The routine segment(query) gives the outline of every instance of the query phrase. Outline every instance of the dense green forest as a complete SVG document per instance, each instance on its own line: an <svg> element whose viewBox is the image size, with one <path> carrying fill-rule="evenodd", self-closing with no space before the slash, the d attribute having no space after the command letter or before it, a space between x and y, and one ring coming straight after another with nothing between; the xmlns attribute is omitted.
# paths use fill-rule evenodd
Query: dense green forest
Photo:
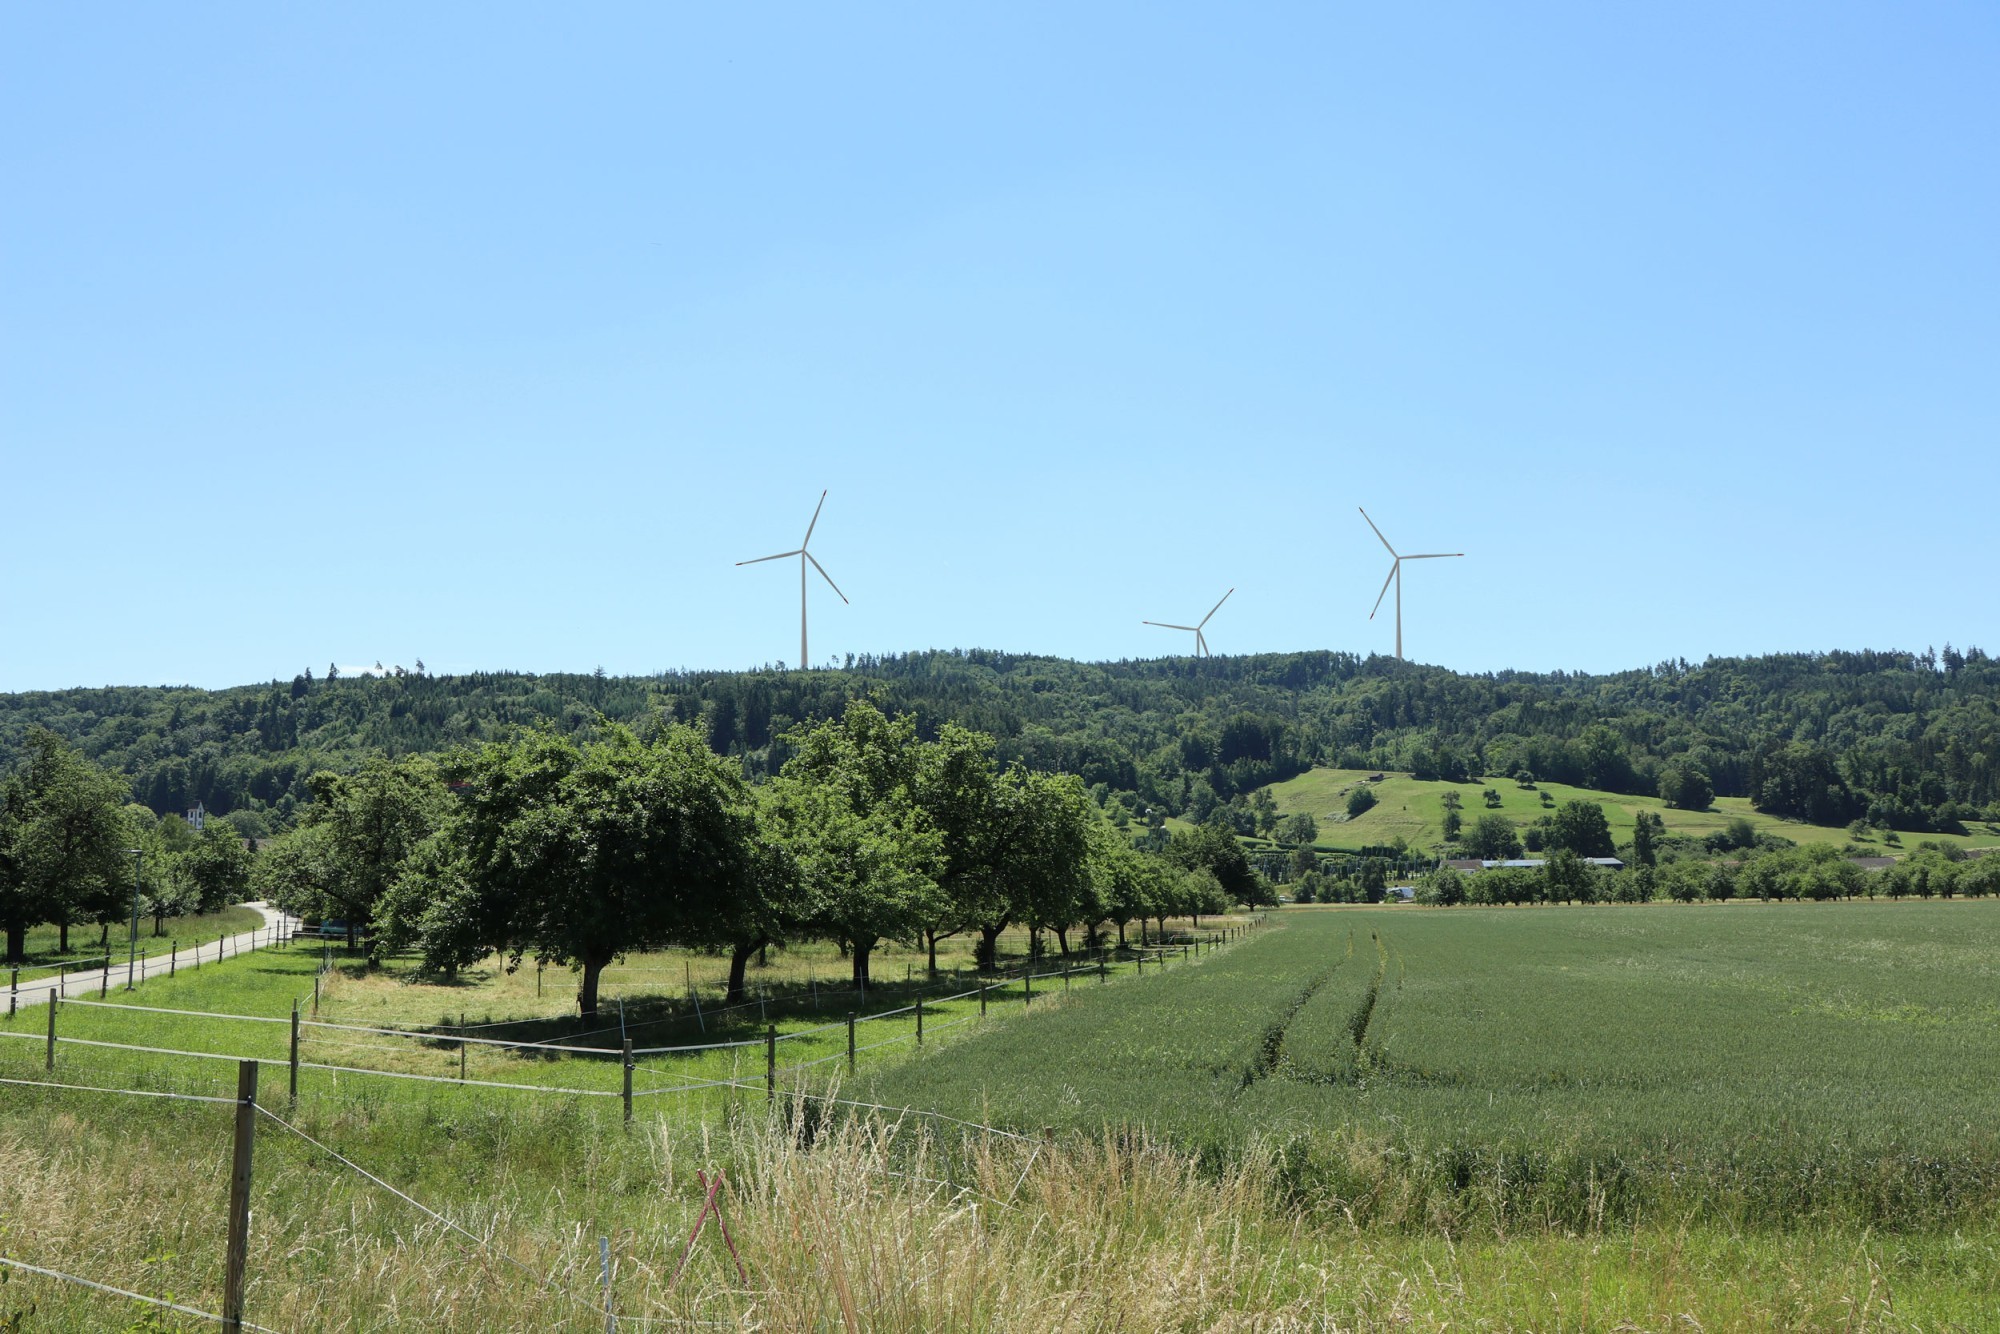
<svg viewBox="0 0 2000 1334"><path fill-rule="evenodd" d="M693 722L715 752L738 760L746 778L764 779L788 758L781 738L794 724L834 717L857 696L917 716L928 737L949 720L993 735L1000 759L1080 775L1100 801L1129 810L1204 819L1260 786L1319 764L1401 770L1444 778L1521 774L1619 792L1701 791L1750 797L1763 810L1824 824L1867 821L1909 831L1955 830L1963 820L2000 818L2000 664L1978 649L1937 653L1866 651L1681 661L1615 674L1466 673L1332 651L1091 663L973 649L863 658L833 670L665 673L651 676L390 673L338 679L313 676L213 691L181 687L111 687L0 695L0 772L15 765L32 725L50 727L94 761L129 778L133 799L163 813L201 803L253 835L285 828L311 796L306 780L317 769L355 770L368 758L440 751L491 739L518 725L547 724L565 734L592 732L599 720Z"/></svg>

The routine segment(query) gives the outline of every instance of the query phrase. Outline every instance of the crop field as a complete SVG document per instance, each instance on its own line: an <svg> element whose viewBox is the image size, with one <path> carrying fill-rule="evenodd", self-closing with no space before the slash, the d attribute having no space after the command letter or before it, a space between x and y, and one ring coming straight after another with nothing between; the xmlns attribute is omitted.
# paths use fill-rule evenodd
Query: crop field
<svg viewBox="0 0 2000 1334"><path fill-rule="evenodd" d="M1501 794L1500 812L1524 827L1548 812L1539 795L1546 791L1557 805L1576 798L1602 804L1616 840L1630 841L1637 813L1644 810L1660 814L1670 835L1697 837L1719 832L1733 819L1748 819L1759 830L1805 845L1843 846L1852 839L1847 829L1812 825L1768 816L1754 810L1746 797L1718 797L1709 811L1669 809L1660 798L1617 794L1555 783L1538 783L1535 790L1522 789L1511 779L1494 778L1468 783L1417 780L1406 774L1390 773L1374 786L1379 804L1355 818L1345 819L1346 794L1372 771L1317 768L1268 788L1280 813L1307 812L1318 822L1320 847L1349 849L1392 843L1399 835L1412 845L1434 846L1442 841L1443 793L1456 792L1462 801L1461 813L1467 825L1489 811L1481 795L1489 787ZM2000 828L1974 823L1966 835L1904 835L1907 846L1926 838L1965 848L2000 847ZM1870 851L1892 851L1877 844Z"/></svg>
<svg viewBox="0 0 2000 1334"><path fill-rule="evenodd" d="M2000 923L1990 904L1597 910L1288 910L1233 944L1160 968L1040 982L1030 1009L1017 983L995 988L988 1020L967 1000L938 1004L921 1050L908 1012L872 1022L878 1047L843 1084L842 1032L810 1033L823 960L774 954L755 1013L707 1016L711 1039L787 1031L785 1096L766 1106L759 1046L641 1059L636 1121L621 1127L616 1059L470 1048L471 1078L542 1088L460 1086L452 1014L464 1003L472 1031L585 1038L528 976L476 972L455 988L343 964L321 979L321 1019L365 1027L426 1024L424 1039L313 1029L305 1059L429 1075L436 1083L306 1069L296 1103L284 1096L286 1026L157 1013L179 1008L277 1018L311 997L318 950L267 951L144 984L122 1007L65 1006L64 1035L263 1058L268 1121L259 1122L249 1316L269 1329L603 1329L605 1313L697 1327L928 1329L1502 1328L1973 1329L2000 1298L2000 1239L1989 1203L1995 1006L1988 964ZM5 1083L0 1095L0 1253L215 1310L228 1157L228 1108ZM26 1011L0 1043L0 1079L225 1095L233 1065L64 1043L54 1073L42 1069L43 1012ZM122 1328L147 1314L117 1299L17 1274L0 1283L0 1320L27 1312L22 1330ZM707 1172L723 1167L740 1275L712 1229L677 1274ZM634 1021L685 1002L672 986L649 996L633 980L625 1009ZM813 1089L849 1099L831 1119L793 1096ZM696 1076L746 1084L668 1094ZM693 959L634 958L655 973Z"/></svg>
<svg viewBox="0 0 2000 1334"><path fill-rule="evenodd" d="M1754 1228L1812 1219L1891 1229L1945 1226L1991 1218L2000 1184L2000 913L1993 904L1855 905L1809 914L1790 906L1548 910L1288 909L1281 926L1182 974L1147 979L1025 1027L979 1033L947 1060L896 1068L867 1081L875 1099L1079 1131L1143 1124L1211 1157L1226 1157L1259 1139L1290 1164L1304 1198L1386 1225L1455 1231L1674 1215Z"/></svg>

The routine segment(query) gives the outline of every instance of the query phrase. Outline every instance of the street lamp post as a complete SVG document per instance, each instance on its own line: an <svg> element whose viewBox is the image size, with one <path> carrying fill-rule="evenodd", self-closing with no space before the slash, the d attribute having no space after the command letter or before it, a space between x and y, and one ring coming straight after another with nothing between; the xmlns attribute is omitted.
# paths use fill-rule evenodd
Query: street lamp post
<svg viewBox="0 0 2000 1334"><path fill-rule="evenodd" d="M144 850L135 848L124 850L135 857L135 874L128 960L128 973L127 992L134 989L136 969L136 952Z"/></svg>

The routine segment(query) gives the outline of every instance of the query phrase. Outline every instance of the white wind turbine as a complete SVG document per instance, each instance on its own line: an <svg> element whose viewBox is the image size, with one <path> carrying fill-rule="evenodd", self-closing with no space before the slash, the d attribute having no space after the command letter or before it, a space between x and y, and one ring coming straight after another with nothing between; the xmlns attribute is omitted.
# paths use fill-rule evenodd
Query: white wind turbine
<svg viewBox="0 0 2000 1334"><path fill-rule="evenodd" d="M1404 555L1397 553L1363 509L1362 516L1393 557L1392 569L1382 588L1369 619L1373 619L1392 582L1396 588L1396 657L1402 660L1401 592L1400 571L1403 560L1463 557L1464 553L1432 553Z"/></svg>
<svg viewBox="0 0 2000 1334"><path fill-rule="evenodd" d="M1199 656L1210 656L1203 634L1203 628L1221 606L1234 591L1233 586L1197 625L1189 626L1149 621L1142 621L1143 624L1191 632L1195 635L1196 649Z"/></svg>
<svg viewBox="0 0 2000 1334"><path fill-rule="evenodd" d="M796 556L800 557L801 589L801 644L799 664L802 671L809 665L807 634L807 563L817 570L845 604L852 605L824 569L807 549L827 493L824 489L800 548L795 550L735 563L740 566Z"/></svg>

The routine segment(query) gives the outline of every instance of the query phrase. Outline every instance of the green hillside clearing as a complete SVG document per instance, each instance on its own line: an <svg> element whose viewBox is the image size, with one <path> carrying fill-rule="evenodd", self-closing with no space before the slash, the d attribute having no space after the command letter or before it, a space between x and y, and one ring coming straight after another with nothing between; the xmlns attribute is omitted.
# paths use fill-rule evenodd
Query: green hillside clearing
<svg viewBox="0 0 2000 1334"><path fill-rule="evenodd" d="M1669 835L1705 837L1738 818L1749 819L1760 832L1781 836L1801 845L1824 844L1838 847L1854 840L1845 827L1814 826L1756 812L1747 798L1721 796L1706 812L1671 809L1659 798L1618 794L1550 782L1525 790L1508 778L1465 783L1417 780L1408 773L1388 773L1374 786L1379 804L1351 821L1345 815L1348 792L1368 777L1370 770L1315 768L1300 776L1267 787L1281 815L1304 811L1318 822L1322 849L1348 849L1393 843L1399 836L1412 846L1435 847L1442 842L1443 795L1455 791L1462 801L1461 813L1468 825L1488 811L1482 795L1489 786L1501 795L1500 811L1524 828L1548 812L1540 797L1545 790L1558 805L1577 798L1602 804L1617 840L1630 841L1638 811L1651 810L1663 816ZM1984 824L1970 826L1969 835L1904 834L1905 848L1927 838L1967 848L2000 846L2000 830ZM1873 854L1895 855L1897 848L1884 846L1877 833L1864 845Z"/></svg>

